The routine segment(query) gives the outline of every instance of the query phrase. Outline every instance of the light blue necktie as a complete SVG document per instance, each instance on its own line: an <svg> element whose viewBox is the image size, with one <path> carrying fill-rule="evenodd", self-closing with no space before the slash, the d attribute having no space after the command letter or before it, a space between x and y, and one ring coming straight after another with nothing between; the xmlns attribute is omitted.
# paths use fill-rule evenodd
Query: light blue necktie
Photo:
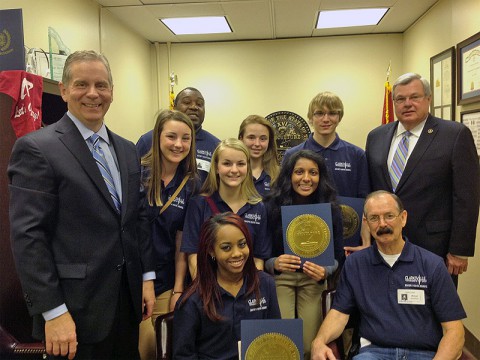
<svg viewBox="0 0 480 360"><path fill-rule="evenodd" d="M391 166L389 171L393 190L395 192L397 186L399 182L405 167L407 155L408 155L409 139L412 133L409 131L405 131L403 136L399 143L393 158Z"/></svg>
<svg viewBox="0 0 480 360"><path fill-rule="evenodd" d="M99 145L99 140L100 138L98 134L95 133L88 138L88 139L92 145L92 154L95 160L104 180L118 213L120 213L121 207L121 203L118 194L116 190L111 172L106 160L103 152Z"/></svg>

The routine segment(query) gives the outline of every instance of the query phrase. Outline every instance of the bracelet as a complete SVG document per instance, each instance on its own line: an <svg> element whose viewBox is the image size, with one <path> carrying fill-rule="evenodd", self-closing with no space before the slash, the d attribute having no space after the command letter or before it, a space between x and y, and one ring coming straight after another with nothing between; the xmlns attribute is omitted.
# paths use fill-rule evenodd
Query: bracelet
<svg viewBox="0 0 480 360"><path fill-rule="evenodd" d="M178 294L182 294L184 292L182 291L178 291L172 290L172 295Z"/></svg>

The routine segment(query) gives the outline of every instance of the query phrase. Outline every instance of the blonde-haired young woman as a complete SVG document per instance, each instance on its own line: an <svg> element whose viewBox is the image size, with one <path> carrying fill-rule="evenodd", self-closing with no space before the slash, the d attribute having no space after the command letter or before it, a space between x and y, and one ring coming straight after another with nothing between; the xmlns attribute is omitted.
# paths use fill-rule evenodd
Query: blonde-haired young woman
<svg viewBox="0 0 480 360"><path fill-rule="evenodd" d="M181 251L188 254L188 262L190 273L194 279L196 273L197 257L200 229L204 221L217 213L232 212L240 216L246 223L252 236L253 246L253 255L257 268L263 270L264 260L269 258L271 253L271 242L267 233L267 214L261 198L254 186L250 163L250 156L248 150L241 140L231 138L222 141L217 147L212 157L211 167L207 178L200 191L200 195L192 197L187 210L182 241Z"/></svg>

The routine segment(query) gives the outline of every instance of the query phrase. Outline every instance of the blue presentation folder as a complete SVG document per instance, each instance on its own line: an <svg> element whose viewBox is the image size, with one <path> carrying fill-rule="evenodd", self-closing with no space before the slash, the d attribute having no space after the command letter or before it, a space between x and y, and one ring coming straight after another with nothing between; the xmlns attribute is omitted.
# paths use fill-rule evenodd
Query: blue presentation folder
<svg viewBox="0 0 480 360"><path fill-rule="evenodd" d="M336 198L340 205L347 206L354 210L356 212L357 218L355 219L347 219L343 218L343 224L344 230L343 234L344 246L358 246L362 244L361 235L361 229L363 213L363 209L365 200L364 198L342 197L340 196ZM354 225L357 225L355 232L351 233ZM358 224L351 224L357 220ZM342 207L342 215L344 211Z"/></svg>
<svg viewBox="0 0 480 360"><path fill-rule="evenodd" d="M241 320L241 359L245 360L246 353L252 342L260 336L266 334L280 334L288 337L297 349L299 355L298 359L294 357L290 360L298 360L303 359L303 321L300 319L260 319L256 320ZM284 351L280 345L277 350Z"/></svg>
<svg viewBox="0 0 480 360"><path fill-rule="evenodd" d="M306 260L322 266L330 266L334 265L334 245L331 208L331 203L319 203L317 204L299 205L281 206L282 220L284 250L285 254L290 254L300 256L303 264ZM292 221L300 216L305 214L309 214L317 216L325 222L328 227L330 236L328 244L324 252L316 256L302 256L302 254L296 253L289 247L287 236L287 230ZM305 227L305 241L314 242L320 239L315 234L315 229L309 229L307 224Z"/></svg>
<svg viewBox="0 0 480 360"><path fill-rule="evenodd" d="M25 70L25 56L24 43L23 26L22 9L8 9L6 10L0 10L0 71L9 70Z"/></svg>

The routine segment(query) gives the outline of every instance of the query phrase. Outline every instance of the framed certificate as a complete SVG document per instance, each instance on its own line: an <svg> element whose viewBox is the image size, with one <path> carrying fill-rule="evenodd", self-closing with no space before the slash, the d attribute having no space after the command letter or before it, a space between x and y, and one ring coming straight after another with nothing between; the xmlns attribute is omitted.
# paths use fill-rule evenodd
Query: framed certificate
<svg viewBox="0 0 480 360"><path fill-rule="evenodd" d="M457 44L457 71L458 75L457 90L457 101L459 105L476 102L480 101L480 32Z"/></svg>
<svg viewBox="0 0 480 360"><path fill-rule="evenodd" d="M299 256L303 264L306 260L322 266L327 266L334 265L334 252L332 218L331 207L331 203L321 203L317 204L281 206L284 249L285 254L290 254Z"/></svg>
<svg viewBox="0 0 480 360"><path fill-rule="evenodd" d="M362 244L361 233L361 229L363 213L363 208L365 199L361 198L344 197L338 196L337 199L340 205L342 213L343 225L343 240L345 246L359 246Z"/></svg>
<svg viewBox="0 0 480 360"><path fill-rule="evenodd" d="M461 122L468 127L471 131L473 136L477 151L477 155L480 157L480 109L477 110L464 111L460 113L461 118Z"/></svg>
<svg viewBox="0 0 480 360"><path fill-rule="evenodd" d="M241 320L241 360L278 359L299 360L303 359L303 321L300 319L260 319L256 320Z"/></svg>
<svg viewBox="0 0 480 360"><path fill-rule="evenodd" d="M430 84L432 92L431 113L438 117L448 120L455 120L455 108L453 105L455 102L455 48L452 47L430 58Z"/></svg>

